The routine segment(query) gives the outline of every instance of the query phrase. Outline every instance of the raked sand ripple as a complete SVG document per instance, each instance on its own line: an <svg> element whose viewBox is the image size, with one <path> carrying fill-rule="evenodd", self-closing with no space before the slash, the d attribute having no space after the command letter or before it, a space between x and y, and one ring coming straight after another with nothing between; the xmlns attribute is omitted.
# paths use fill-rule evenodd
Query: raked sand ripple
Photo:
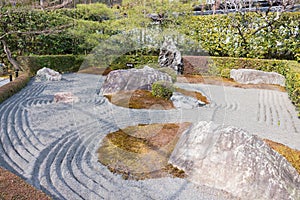
<svg viewBox="0 0 300 200"><path fill-rule="evenodd" d="M229 195L216 189L199 186L180 178L164 178L140 181L130 181L124 180L118 175L113 174L104 166L97 162L97 156L96 152L102 139L109 133L131 125L155 123L195 121L204 120L226 125L232 125L246 129L250 132L288 145L295 148L300 149L300 122L296 115L295 109L288 99L286 93L266 90L232 88L219 86L178 84L182 87L200 91L207 95L213 103L202 108L191 110L130 110L112 105L102 97L95 95L103 82L103 77L83 74L68 74L63 76L63 80L59 82L30 82L26 88L0 105L0 165L19 175L36 187L41 189L56 199L230 199ZM53 103L53 95L58 92L71 92L81 100L73 104Z"/></svg>

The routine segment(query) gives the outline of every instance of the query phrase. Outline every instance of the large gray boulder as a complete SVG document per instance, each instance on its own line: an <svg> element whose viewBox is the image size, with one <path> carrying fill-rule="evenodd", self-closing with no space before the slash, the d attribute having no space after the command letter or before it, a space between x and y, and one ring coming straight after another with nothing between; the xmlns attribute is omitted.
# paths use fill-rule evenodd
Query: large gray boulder
<svg viewBox="0 0 300 200"><path fill-rule="evenodd" d="M235 127L219 128L211 122L200 122L182 135L171 156L169 162L180 169L184 170L192 182L227 191L237 197L243 199L265 199L275 200L290 199L300 199L300 177L298 173L285 158L273 150L263 141L257 137Z"/></svg>
<svg viewBox="0 0 300 200"><path fill-rule="evenodd" d="M141 89L142 90L147 90L151 91L153 83L159 81L166 81L172 83L172 79L171 78L168 74L154 69L147 66L146 66L142 69L136 69L120 70L112 71L107 75L106 79L103 84L101 89L100 92L104 95L112 94L121 91L129 91Z"/></svg>
<svg viewBox="0 0 300 200"><path fill-rule="evenodd" d="M158 61L160 66L163 67L167 67L172 69L178 72L182 73L183 71L183 59L182 59L180 51L178 50L173 41L174 40L168 39L163 43L163 44L160 50L159 58Z"/></svg>
<svg viewBox="0 0 300 200"><path fill-rule="evenodd" d="M232 69L230 72L230 78L234 79L237 82L244 84L275 84L283 86L285 85L285 77L282 75L275 72L267 72L258 70L250 69Z"/></svg>

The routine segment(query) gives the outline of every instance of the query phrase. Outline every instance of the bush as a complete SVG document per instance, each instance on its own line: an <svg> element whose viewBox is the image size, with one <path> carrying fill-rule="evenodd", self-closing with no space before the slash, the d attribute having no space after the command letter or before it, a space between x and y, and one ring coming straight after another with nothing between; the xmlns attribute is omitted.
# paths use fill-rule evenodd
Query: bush
<svg viewBox="0 0 300 200"><path fill-rule="evenodd" d="M234 13L226 15L210 15L186 17L180 27L180 31L188 36L195 41L199 42L201 47L212 56L246 57L251 58L261 58L270 59L274 58L278 59L297 60L299 52L299 24L300 16L299 12L284 12L276 22L272 26L272 28L264 28L257 32L253 31L258 27L262 27L267 17L271 22L277 14L271 13L267 16L263 16L255 12L247 12L242 15L238 13ZM240 36L239 32L243 33L244 39ZM235 27L241 28L239 30Z"/></svg>
<svg viewBox="0 0 300 200"><path fill-rule="evenodd" d="M23 66L29 71L31 75L35 75L38 70L44 67L50 68L61 73L64 72L77 72L79 69L81 65L84 60L83 56L71 55L44 55L40 56L37 55L33 56L21 56L16 59L21 63L22 67Z"/></svg>
<svg viewBox="0 0 300 200"><path fill-rule="evenodd" d="M1 103L19 91L26 86L30 79L30 76L27 74L22 74L16 79L14 81L7 84L1 87L0 88L0 103Z"/></svg>
<svg viewBox="0 0 300 200"><path fill-rule="evenodd" d="M152 84L152 95L154 96L163 98L169 100L171 97L174 91L174 88L172 84L168 82L164 81L158 81Z"/></svg>

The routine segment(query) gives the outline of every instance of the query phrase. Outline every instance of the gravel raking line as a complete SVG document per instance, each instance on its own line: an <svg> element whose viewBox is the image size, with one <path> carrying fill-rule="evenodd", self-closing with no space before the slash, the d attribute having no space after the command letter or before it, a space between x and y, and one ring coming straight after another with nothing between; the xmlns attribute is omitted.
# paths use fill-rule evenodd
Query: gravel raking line
<svg viewBox="0 0 300 200"><path fill-rule="evenodd" d="M40 82L32 80L27 87L0 105L0 165L20 176L37 188L41 189L55 199L209 199L229 199L229 195L216 189L197 185L184 179L170 177L138 181L122 179L120 175L113 174L104 166L98 162L97 151L103 138L109 133L125 127L140 124L184 122L194 122L202 120L213 121L219 124L238 126L251 132L289 145L296 148L300 149L300 123L293 106L288 99L286 93L266 90L233 88L195 84L177 84L181 87L192 90L200 91L208 97L212 103L201 108L190 110L148 110L144 109L138 110L118 107L111 104L101 96L96 95L104 79L100 76L83 74L65 74L61 82ZM54 103L53 96L56 92L71 92L80 99L77 103Z"/></svg>

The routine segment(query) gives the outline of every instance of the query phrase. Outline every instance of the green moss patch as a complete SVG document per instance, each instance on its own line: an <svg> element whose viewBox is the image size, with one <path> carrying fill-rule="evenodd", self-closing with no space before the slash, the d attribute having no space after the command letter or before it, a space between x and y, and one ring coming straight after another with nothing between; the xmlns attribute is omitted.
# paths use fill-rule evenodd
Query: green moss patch
<svg viewBox="0 0 300 200"><path fill-rule="evenodd" d="M190 125L190 123L169 123L167 124L157 124L145 125L131 126L109 134L102 140L101 146L98 150L98 158L99 162L106 166L111 172L121 174L124 179L129 179L140 180L148 178L158 178L167 176L184 178L186 173L167 163L169 158L180 136Z"/></svg>
<svg viewBox="0 0 300 200"><path fill-rule="evenodd" d="M127 108L140 109L145 109L164 110L173 109L174 107L172 101L162 98L153 96L151 92L149 91L141 90L137 90L135 91L123 91L116 93L112 95L106 95L109 101L115 105Z"/></svg>

